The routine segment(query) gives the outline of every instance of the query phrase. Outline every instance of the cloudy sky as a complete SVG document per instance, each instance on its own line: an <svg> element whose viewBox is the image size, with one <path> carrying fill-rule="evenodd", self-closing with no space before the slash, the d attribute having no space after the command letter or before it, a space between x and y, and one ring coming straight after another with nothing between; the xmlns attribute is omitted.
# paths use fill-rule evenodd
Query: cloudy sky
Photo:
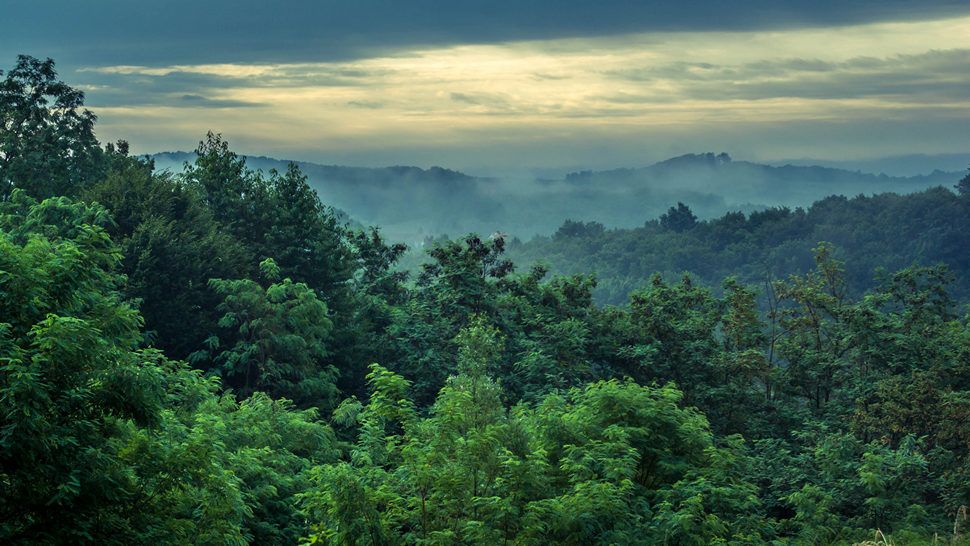
<svg viewBox="0 0 970 546"><path fill-rule="evenodd" d="M11 67L18 52L56 59L63 79L85 90L88 104L100 117L99 135L103 140L128 139L136 152L192 149L207 129L224 133L241 153L355 165L418 164L473 169L636 166L690 151L722 151L759 161L790 158L857 159L916 153L964 153L970 151L970 3L966 0L659 1L495 0L320 0L260 1L0 0L0 68Z"/></svg>

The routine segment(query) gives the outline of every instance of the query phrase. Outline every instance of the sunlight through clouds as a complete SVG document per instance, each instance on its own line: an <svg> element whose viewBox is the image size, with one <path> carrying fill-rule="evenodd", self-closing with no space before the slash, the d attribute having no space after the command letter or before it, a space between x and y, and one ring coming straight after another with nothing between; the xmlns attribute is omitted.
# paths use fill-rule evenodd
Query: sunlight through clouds
<svg viewBox="0 0 970 546"><path fill-rule="evenodd" d="M780 155L759 127L811 121L818 135L826 136L825 121L831 122L832 151L845 150L843 124L893 118L897 123L966 120L970 101L970 17L938 21L870 24L851 27L772 31L652 33L595 38L530 41L411 50L348 62L86 67L79 72L89 86L89 101L102 118L102 132L128 136L149 116L165 137L186 147L208 129L218 129L236 138L270 140L280 149L331 151L345 149L418 149L423 146L473 150L490 141L526 146L572 139L577 147L585 133L603 136L607 123L615 133L604 138L657 140L666 134L702 134L728 122L745 128L744 145ZM854 149L853 154L876 150Z"/></svg>

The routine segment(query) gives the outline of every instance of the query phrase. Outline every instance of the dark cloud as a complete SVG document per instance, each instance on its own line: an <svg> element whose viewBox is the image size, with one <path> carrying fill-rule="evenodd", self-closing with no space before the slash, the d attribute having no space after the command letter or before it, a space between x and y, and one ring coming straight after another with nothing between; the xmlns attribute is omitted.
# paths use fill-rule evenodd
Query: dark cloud
<svg viewBox="0 0 970 546"><path fill-rule="evenodd" d="M175 68L159 72L146 71L140 68L133 68L127 71L88 69L80 70L77 77L85 82L89 81L101 84L117 84L149 86L157 90L179 90L193 87L216 88L228 89L242 87L261 87L266 88L297 87L309 84L318 87L339 87L359 85L369 77L381 75L383 72L315 65L306 66L298 65L265 66L266 71L249 75L238 75L188 71Z"/></svg>
<svg viewBox="0 0 970 546"><path fill-rule="evenodd" d="M243 101L236 100L215 99L193 94L186 94L179 98L181 105L193 107L212 108L242 108L264 106L260 103Z"/></svg>
<svg viewBox="0 0 970 546"><path fill-rule="evenodd" d="M506 114L517 113L524 113L524 111L513 107L512 103L504 95L491 93L477 93L473 94L452 92L449 97L453 101L473 106L479 106L487 109L492 113L502 113Z"/></svg>
<svg viewBox="0 0 970 546"><path fill-rule="evenodd" d="M10 62L16 53L55 57L66 65L165 64L189 64L215 62L285 62L345 60L412 46L611 35L639 31L740 30L842 25L877 21L928 19L970 13L970 3L962 0L757 0L726 2L719 0L686 0L678 2L654 0L522 0L502 3L491 0L293 0L283 3L260 0L142 0L101 0L82 2L75 0L7 0L0 21L0 54Z"/></svg>
<svg viewBox="0 0 970 546"><path fill-rule="evenodd" d="M177 101L182 97L207 97L206 107L232 107L255 106L260 104L235 101L213 100L212 95L240 88L281 88L311 85L315 87L331 87L362 86L367 84L367 78L379 73L336 67L308 66L295 65L267 68L267 72L244 76L201 73L176 69L153 72L136 69L117 71L106 71L95 69L86 69L78 72L71 79L74 84L88 90L88 106L116 106L161 105L188 106L192 101ZM202 101L197 101L192 105L203 106Z"/></svg>
<svg viewBox="0 0 970 546"><path fill-rule="evenodd" d="M533 76L536 80L541 81L556 81L565 80L571 77L567 75L562 75L542 73L534 73Z"/></svg>
<svg viewBox="0 0 970 546"><path fill-rule="evenodd" d="M199 107L229 107L252 106L256 104L233 101L220 101L210 97L215 94L236 88L240 82L234 78L226 78L207 75L176 72L163 76L151 76L139 74L109 74L82 72L73 82L86 92L87 98L86 103L88 107L151 106Z"/></svg>
<svg viewBox="0 0 970 546"><path fill-rule="evenodd" d="M612 104L625 105L652 104L665 104L674 103L682 99L682 96L669 92L655 92L647 94L636 94L620 92L609 95L595 98Z"/></svg>
<svg viewBox="0 0 970 546"><path fill-rule="evenodd" d="M482 99L476 96L474 96L467 94L454 92L449 95L452 101L473 105L478 105L482 104Z"/></svg>
<svg viewBox="0 0 970 546"><path fill-rule="evenodd" d="M384 104L380 102L366 101L350 101L345 104L352 106L367 109L380 109L384 107Z"/></svg>
<svg viewBox="0 0 970 546"><path fill-rule="evenodd" d="M106 107L132 107L155 106L185 108L248 108L266 106L262 103L230 99L217 98L206 95L214 89L210 89L195 87L193 92L176 91L170 92L143 86L127 87L108 87L100 86L93 89L88 87L86 105L93 108Z"/></svg>
<svg viewBox="0 0 970 546"><path fill-rule="evenodd" d="M205 95L238 88L244 85L249 86L254 84L242 78L229 77L214 75L183 72L173 72L163 75L106 73L87 71L81 71L68 79L74 84L97 92L88 92L89 104L93 106L107 106L156 103L158 96Z"/></svg>

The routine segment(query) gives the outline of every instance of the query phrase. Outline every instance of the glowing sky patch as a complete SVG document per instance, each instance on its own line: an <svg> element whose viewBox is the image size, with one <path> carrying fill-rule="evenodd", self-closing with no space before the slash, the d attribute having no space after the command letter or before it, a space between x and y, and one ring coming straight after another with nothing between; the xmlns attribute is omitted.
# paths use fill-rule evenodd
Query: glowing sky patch
<svg viewBox="0 0 970 546"><path fill-rule="evenodd" d="M761 158L813 156L831 158L872 156L914 152L955 152L970 149L970 96L970 17L935 21L897 22L833 28L732 32L659 32L576 39L556 39L404 50L350 61L306 63L233 63L157 66L87 66L75 72L100 120L102 138L131 138L136 150L189 149L208 130L221 131L247 151L322 161L437 163L459 166L640 163L674 153L712 149Z"/></svg>

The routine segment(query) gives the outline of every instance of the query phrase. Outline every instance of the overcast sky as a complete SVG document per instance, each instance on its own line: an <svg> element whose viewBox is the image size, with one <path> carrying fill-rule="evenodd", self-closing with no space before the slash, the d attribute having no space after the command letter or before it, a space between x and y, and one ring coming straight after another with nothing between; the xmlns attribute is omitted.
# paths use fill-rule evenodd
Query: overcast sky
<svg viewBox="0 0 970 546"><path fill-rule="evenodd" d="M689 151L726 151L736 156L764 160L791 158L854 159L916 153L970 152L970 1L722 1L664 2L608 0L431 1L427 0L258 1L0 0L0 68L11 67L18 53L55 58L64 80L85 90L88 104L98 115L101 140L128 139L136 153L192 149L207 129L224 133L239 152L332 163L441 165L474 170L528 167L586 167L635 166Z"/></svg>

